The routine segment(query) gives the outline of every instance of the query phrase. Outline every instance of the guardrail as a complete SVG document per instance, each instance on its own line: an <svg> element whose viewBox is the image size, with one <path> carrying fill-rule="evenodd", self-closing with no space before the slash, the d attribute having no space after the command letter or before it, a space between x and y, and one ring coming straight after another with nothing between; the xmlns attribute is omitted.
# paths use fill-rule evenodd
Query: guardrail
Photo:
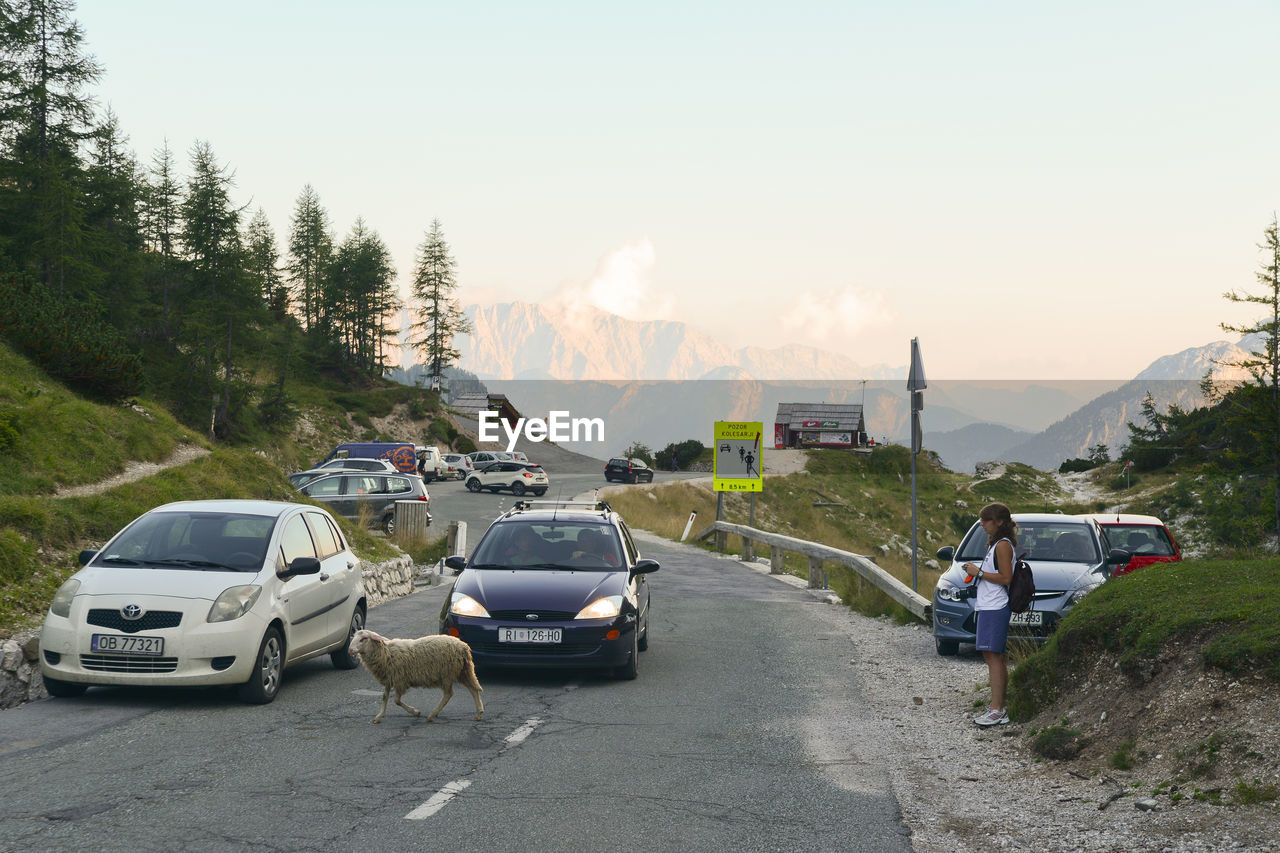
<svg viewBox="0 0 1280 853"><path fill-rule="evenodd" d="M846 566L879 589L922 621L930 622L932 605L930 600L920 595L876 564L868 557L817 543L718 520L698 533L694 538L700 540L715 534L717 551L724 552L727 534L739 535L743 541L743 559L754 559L755 543L769 545L771 573L781 573L783 564L783 551L803 554L809 558L808 581L810 588L821 588L823 577L823 563L828 561Z"/></svg>

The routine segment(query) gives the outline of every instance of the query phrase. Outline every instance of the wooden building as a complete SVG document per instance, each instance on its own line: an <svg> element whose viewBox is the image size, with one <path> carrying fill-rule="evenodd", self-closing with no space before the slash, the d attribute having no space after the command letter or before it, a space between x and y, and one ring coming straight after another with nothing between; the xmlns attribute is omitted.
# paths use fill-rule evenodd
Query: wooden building
<svg viewBox="0 0 1280 853"><path fill-rule="evenodd" d="M869 446L862 404L792 403L779 403L774 426L774 448L813 448L820 447L853 449Z"/></svg>

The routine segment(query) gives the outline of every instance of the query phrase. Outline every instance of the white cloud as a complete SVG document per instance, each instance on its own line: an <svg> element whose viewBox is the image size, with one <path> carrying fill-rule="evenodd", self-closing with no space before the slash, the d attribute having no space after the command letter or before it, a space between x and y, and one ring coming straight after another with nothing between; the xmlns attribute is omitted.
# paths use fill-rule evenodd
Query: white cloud
<svg viewBox="0 0 1280 853"><path fill-rule="evenodd" d="M887 323L892 317L880 294L861 291L849 285L836 290L801 292L790 297L788 306L782 310L779 319L783 332L790 340L814 346L835 347L848 342L849 337L872 326Z"/></svg>
<svg viewBox="0 0 1280 853"><path fill-rule="evenodd" d="M559 303L570 313L576 307L586 305L632 320L664 319L670 316L672 309L671 300L656 296L649 277L656 260L656 253L653 245L647 237L609 251L600 261L592 277L584 283L567 285L558 291L552 301Z"/></svg>

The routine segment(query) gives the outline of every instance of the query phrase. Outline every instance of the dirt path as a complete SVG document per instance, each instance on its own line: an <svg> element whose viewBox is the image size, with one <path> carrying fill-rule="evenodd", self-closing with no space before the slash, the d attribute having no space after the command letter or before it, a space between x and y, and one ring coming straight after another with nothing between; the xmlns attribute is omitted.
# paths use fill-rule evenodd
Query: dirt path
<svg viewBox="0 0 1280 853"><path fill-rule="evenodd" d="M53 495L57 498L80 497L100 494L117 486L150 476L164 469L184 464L210 453L208 449L194 445L179 445L169 457L160 462L148 462L132 461L126 464L124 471L99 482L61 489Z"/></svg>

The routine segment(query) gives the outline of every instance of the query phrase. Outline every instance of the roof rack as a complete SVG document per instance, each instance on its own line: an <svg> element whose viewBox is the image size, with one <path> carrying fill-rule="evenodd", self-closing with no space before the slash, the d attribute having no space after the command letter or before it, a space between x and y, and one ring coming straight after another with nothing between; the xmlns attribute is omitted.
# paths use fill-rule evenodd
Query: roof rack
<svg viewBox="0 0 1280 853"><path fill-rule="evenodd" d="M542 509L550 510L571 509L585 509L591 511L611 512L612 508L606 501L600 500L579 501L569 500L553 500L517 500L512 507L504 516L529 510Z"/></svg>

